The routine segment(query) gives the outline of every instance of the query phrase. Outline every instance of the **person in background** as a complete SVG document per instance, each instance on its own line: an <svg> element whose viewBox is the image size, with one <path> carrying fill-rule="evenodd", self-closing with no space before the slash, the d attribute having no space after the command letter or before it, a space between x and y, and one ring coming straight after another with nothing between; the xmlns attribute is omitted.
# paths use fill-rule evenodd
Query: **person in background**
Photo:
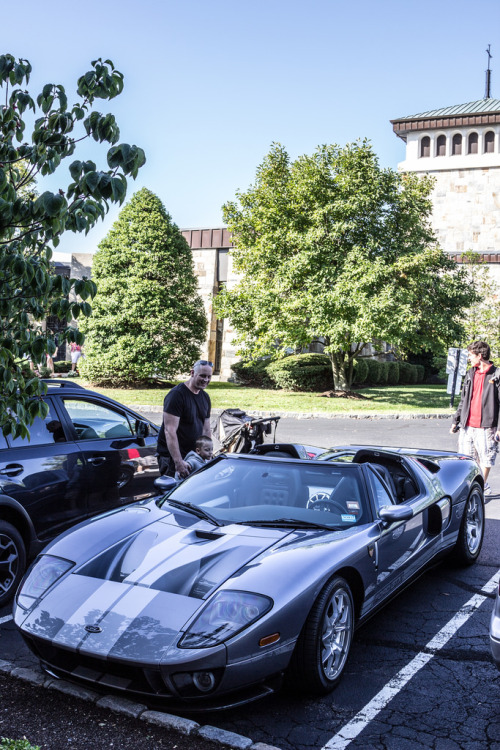
<svg viewBox="0 0 500 750"><path fill-rule="evenodd" d="M72 367L72 371L75 372L77 367L77 364L79 360L83 355L82 347L73 341L70 346L71 356Z"/></svg>
<svg viewBox="0 0 500 750"><path fill-rule="evenodd" d="M160 473L174 477L177 472L180 478L184 478L190 473L191 469L184 459L187 454L195 449L196 441L200 435L211 437L210 422L211 401L205 390L209 384L212 376L213 366L212 362L205 360L196 361L191 369L189 379L171 389L164 399L163 414L163 419L158 438L158 461Z"/></svg>
<svg viewBox="0 0 500 750"><path fill-rule="evenodd" d="M190 473L196 471L209 461L213 456L213 440L205 435L201 435L196 441L195 450L190 452L185 456L184 461L190 468ZM177 480L181 478L176 471L175 477Z"/></svg>
<svg viewBox="0 0 500 750"><path fill-rule="evenodd" d="M485 480L485 495L491 495L491 488L487 480L491 469L495 463L500 437L499 423L500 413L500 371L490 360L490 347L485 341L475 341L467 347L471 366L465 376L459 405L453 419L451 433L459 432L459 451L476 459L480 466Z"/></svg>

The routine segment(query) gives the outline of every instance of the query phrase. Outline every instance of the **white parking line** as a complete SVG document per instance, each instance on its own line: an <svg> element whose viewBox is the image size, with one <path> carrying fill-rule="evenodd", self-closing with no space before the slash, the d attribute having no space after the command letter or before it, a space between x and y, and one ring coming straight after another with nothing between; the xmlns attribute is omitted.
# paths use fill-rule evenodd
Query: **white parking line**
<svg viewBox="0 0 500 750"><path fill-rule="evenodd" d="M9 621L13 619L13 617L14 616L11 615L0 618L0 624L2 624Z"/></svg>
<svg viewBox="0 0 500 750"><path fill-rule="evenodd" d="M486 599L488 594L496 591L500 576L500 569L483 587L480 594L472 596L446 625L433 637L422 651L394 677L381 690L357 715L323 746L322 750L342 750L348 746L387 705L420 669L425 666L471 616Z"/></svg>

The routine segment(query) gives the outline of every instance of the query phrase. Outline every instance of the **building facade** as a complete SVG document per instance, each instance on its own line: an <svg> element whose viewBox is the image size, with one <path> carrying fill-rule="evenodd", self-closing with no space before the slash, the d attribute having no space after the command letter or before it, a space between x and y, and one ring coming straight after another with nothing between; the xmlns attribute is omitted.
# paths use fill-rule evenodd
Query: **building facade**
<svg viewBox="0 0 500 750"><path fill-rule="evenodd" d="M487 262L496 281L500 281L500 99L485 98L481 100L422 113L392 120L393 130L406 144L406 159L397 166L402 171L431 175L434 179L432 223L439 245L461 263L463 253L471 250L477 253Z"/></svg>

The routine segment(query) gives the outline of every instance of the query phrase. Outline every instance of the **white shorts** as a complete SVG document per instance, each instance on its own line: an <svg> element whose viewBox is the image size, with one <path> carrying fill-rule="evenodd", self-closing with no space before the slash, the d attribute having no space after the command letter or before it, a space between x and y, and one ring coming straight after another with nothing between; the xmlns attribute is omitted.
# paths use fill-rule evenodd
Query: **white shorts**
<svg viewBox="0 0 500 750"><path fill-rule="evenodd" d="M75 352L71 352L71 360L72 364L76 364L82 355L82 352L80 351L73 351Z"/></svg>
<svg viewBox="0 0 500 750"><path fill-rule="evenodd" d="M481 466L486 468L494 466L498 449L498 444L494 439L496 428L478 428L470 427L460 428L458 447L459 451L474 458Z"/></svg>

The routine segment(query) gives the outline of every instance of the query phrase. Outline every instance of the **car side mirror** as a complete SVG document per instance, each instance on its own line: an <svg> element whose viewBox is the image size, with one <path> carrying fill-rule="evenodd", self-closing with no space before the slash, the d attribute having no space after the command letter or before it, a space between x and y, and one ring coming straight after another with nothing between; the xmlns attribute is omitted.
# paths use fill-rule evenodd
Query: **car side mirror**
<svg viewBox="0 0 500 750"><path fill-rule="evenodd" d="M173 477L165 475L161 475L154 482L155 487L162 495L168 492L178 485L180 482Z"/></svg>
<svg viewBox="0 0 500 750"><path fill-rule="evenodd" d="M139 419L137 419L135 423L135 430L137 437L143 439L149 437L150 433L150 427L149 423Z"/></svg>
<svg viewBox="0 0 500 750"><path fill-rule="evenodd" d="M410 520L413 516L413 511L411 507L403 505L391 505L382 507L379 511L379 518L387 525L398 522Z"/></svg>

